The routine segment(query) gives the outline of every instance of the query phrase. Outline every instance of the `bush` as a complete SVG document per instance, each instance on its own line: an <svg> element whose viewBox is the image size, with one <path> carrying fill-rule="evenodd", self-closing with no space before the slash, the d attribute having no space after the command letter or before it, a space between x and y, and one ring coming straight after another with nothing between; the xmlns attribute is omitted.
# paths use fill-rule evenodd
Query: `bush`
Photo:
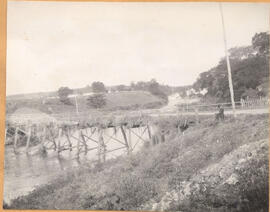
<svg viewBox="0 0 270 212"><path fill-rule="evenodd" d="M89 106L96 109L104 107L106 104L106 100L104 95L102 94L95 94L91 96L87 99L88 103L87 101L88 106Z"/></svg>
<svg viewBox="0 0 270 212"><path fill-rule="evenodd" d="M71 103L68 97L69 95L73 93L73 90L67 87L60 87L58 90L58 95L61 102L65 104L70 105Z"/></svg>
<svg viewBox="0 0 270 212"><path fill-rule="evenodd" d="M263 211L268 211L269 204L268 199L269 201L269 186L268 182L269 176L269 169L268 164L269 164L267 155L262 159L253 159L247 162L246 166L247 168L242 168L236 171L239 177L239 182L237 191L234 195L238 197L238 201L242 203L241 206L241 210L249 212L257 211L261 209ZM232 187L231 190L233 191L235 188Z"/></svg>
<svg viewBox="0 0 270 212"><path fill-rule="evenodd" d="M258 211L267 212L269 204L268 201L268 193L269 189L268 180L268 167L266 167L268 163L267 155L265 155L265 158L260 160L254 159L250 160L245 164L245 168L242 167L240 170L236 171L238 177L238 181L235 185L233 184L231 185L226 183L220 186L216 184L212 183L211 179L204 179L196 185L197 184L192 184L190 192L189 199L181 203L173 202L171 206L170 210L193 211L205 211L210 208L214 209L218 209L218 211L225 211L238 212L236 211L251 212Z"/></svg>
<svg viewBox="0 0 270 212"><path fill-rule="evenodd" d="M106 92L106 90L105 85L101 82L100 82L96 81L98 82L93 82L92 85L92 91L95 93Z"/></svg>
<svg viewBox="0 0 270 212"><path fill-rule="evenodd" d="M123 173L125 174L120 175L113 185L113 189L120 199L123 207L128 210L134 210L139 207L143 203L150 199L154 196L157 195L155 186L155 182L153 179L147 178L141 178L140 176L133 174L127 173Z"/></svg>

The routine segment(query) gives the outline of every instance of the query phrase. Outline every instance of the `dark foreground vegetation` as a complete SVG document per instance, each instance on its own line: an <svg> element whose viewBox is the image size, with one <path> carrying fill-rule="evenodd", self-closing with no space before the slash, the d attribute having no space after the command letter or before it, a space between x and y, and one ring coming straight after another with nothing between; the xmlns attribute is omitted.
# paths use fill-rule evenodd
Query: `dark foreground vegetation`
<svg viewBox="0 0 270 212"><path fill-rule="evenodd" d="M176 130L167 141L154 146L147 144L139 152L129 156L124 156L108 161L104 164L91 168L82 167L75 170L71 170L59 179L36 189L28 195L14 199L9 205L3 204L6 209L64 209L117 210L198 211L268 211L268 115L238 116L236 120L227 116L224 122L215 123L212 117L201 119L199 124L188 129L184 135L178 134ZM171 121L163 119L165 123Z"/></svg>

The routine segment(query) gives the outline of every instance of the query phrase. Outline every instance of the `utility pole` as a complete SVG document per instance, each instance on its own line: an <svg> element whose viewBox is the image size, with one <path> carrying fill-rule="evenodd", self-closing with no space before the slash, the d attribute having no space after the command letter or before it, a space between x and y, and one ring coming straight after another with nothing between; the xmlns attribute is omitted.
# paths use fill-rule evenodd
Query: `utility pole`
<svg viewBox="0 0 270 212"><path fill-rule="evenodd" d="M77 116L79 112L78 113L78 108L77 97L75 93L75 98L76 110Z"/></svg>
<svg viewBox="0 0 270 212"><path fill-rule="evenodd" d="M235 106L234 97L234 93L232 81L231 70L230 62L228 54L227 45L226 34L224 21L223 12L222 4L219 1L219 5L221 17L223 30L223 34L225 50L226 59L227 65L228 75L229 85L231 100L233 112L234 119L236 117Z"/></svg>

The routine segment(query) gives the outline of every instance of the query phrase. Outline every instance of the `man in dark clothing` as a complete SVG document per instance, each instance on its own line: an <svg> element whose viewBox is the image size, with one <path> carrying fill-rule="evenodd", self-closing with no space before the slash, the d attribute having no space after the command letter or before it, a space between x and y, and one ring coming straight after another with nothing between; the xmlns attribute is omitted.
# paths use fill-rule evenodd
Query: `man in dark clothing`
<svg viewBox="0 0 270 212"><path fill-rule="evenodd" d="M218 107L218 113L216 115L216 120L220 120L218 119L224 120L224 110L219 104Z"/></svg>

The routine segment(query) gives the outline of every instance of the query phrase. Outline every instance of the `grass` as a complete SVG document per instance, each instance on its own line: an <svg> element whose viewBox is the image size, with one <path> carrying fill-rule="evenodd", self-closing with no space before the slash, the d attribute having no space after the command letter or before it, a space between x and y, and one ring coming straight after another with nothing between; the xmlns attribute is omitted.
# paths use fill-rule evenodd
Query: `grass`
<svg viewBox="0 0 270 212"><path fill-rule="evenodd" d="M113 93L104 94L107 102L103 110L113 110L120 109L128 110L142 108L158 108L164 104L163 100L147 92L139 91L133 91L129 92L125 92ZM33 99L20 98L18 99L12 98L7 100L7 113L11 113L15 110L20 107L27 107L34 108L46 113L76 113L76 104L74 98L70 98L71 105L65 104L59 101L59 99L46 99L44 102L42 98L31 98ZM82 112L88 112L94 109L87 105L87 96L79 96L77 99L79 111Z"/></svg>
<svg viewBox="0 0 270 212"><path fill-rule="evenodd" d="M115 93L111 93L106 96L107 102L107 108L111 108L128 107L136 106L137 105L139 107L146 107L149 105L153 104L162 105L162 101L157 97L147 92L141 91L132 91L128 92L123 92Z"/></svg>
<svg viewBox="0 0 270 212"><path fill-rule="evenodd" d="M180 193L184 191L180 188L183 183L202 176L201 171L212 165L217 165L227 156L245 144L250 145L259 140L268 138L268 115L255 115L253 116L238 116L237 120L229 117L223 122L215 123L212 118L206 118L199 124L187 130L184 136L177 134L176 129L172 129L172 137L164 143L153 146L147 146L137 153L128 157L124 156L108 161L102 165L91 169L83 168L72 170L56 181L36 189L28 195L15 199L5 208L18 209L87 209L96 210L100 209L107 210L150 210L155 202L157 203L163 200L166 195L172 191ZM261 153L267 157L259 158L255 161L246 162L246 166L239 171L240 183L230 188L224 189L221 183L216 187L211 187L209 183L200 183L206 190L201 189L202 192L195 191L189 196L189 201L185 202L177 201L171 201L165 210L200 211L243 211L263 211L267 208L268 180L268 171L260 171L268 167L268 151ZM239 210L233 206L235 202L230 196L232 192L236 200L241 197L249 202L238 201L237 204L241 206ZM256 197L251 195L247 197L250 192L256 193ZM213 177L217 173L209 173ZM164 210L163 207L156 210ZM254 184L258 186L248 186Z"/></svg>

